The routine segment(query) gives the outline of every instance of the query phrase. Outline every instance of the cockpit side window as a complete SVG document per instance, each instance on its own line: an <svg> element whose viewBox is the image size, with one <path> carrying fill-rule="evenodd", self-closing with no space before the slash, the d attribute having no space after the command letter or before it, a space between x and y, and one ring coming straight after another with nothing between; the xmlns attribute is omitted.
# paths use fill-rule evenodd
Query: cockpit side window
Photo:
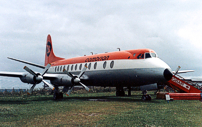
<svg viewBox="0 0 202 127"><path fill-rule="evenodd" d="M144 59L144 54L140 54L136 57L139 59Z"/></svg>
<svg viewBox="0 0 202 127"><path fill-rule="evenodd" d="M151 53L152 57L157 57L156 53Z"/></svg>
<svg viewBox="0 0 202 127"><path fill-rule="evenodd" d="M150 53L145 53L145 58L151 58L151 57Z"/></svg>

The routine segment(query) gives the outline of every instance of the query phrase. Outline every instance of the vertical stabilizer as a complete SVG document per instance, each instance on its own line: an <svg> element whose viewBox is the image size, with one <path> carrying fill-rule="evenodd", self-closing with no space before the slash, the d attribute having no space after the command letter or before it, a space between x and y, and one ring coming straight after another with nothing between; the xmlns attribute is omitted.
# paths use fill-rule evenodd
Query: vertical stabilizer
<svg viewBox="0 0 202 127"><path fill-rule="evenodd" d="M49 63L51 63L59 60L63 60L65 58L61 58L56 56L55 55L53 51L53 49L51 37L49 34L47 37L46 49L45 56L45 66Z"/></svg>

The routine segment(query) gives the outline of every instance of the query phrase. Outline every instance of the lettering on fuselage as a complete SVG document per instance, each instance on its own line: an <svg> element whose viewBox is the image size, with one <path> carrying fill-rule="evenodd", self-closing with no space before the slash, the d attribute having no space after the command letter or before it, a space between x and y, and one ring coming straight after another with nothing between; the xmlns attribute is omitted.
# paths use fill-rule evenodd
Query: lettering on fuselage
<svg viewBox="0 0 202 127"><path fill-rule="evenodd" d="M188 90L190 90L190 86L184 83L177 79L173 77L172 80L172 81L185 88Z"/></svg>
<svg viewBox="0 0 202 127"><path fill-rule="evenodd" d="M100 57L87 58L85 61L85 62L89 62L100 61L108 60L109 58L109 56L102 56Z"/></svg>

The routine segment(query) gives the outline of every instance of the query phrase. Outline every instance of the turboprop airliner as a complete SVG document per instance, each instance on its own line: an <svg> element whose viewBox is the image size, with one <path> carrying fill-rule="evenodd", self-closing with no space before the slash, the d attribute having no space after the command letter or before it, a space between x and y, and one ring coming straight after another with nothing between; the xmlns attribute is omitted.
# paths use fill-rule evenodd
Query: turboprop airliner
<svg viewBox="0 0 202 127"><path fill-rule="evenodd" d="M44 69L42 73L35 72L26 66L23 68L28 72L0 72L0 76L19 77L22 82L30 84L33 84L27 94L31 94L33 90L36 85L42 82L48 86L54 91L53 95L54 99L63 98L63 93L59 91L58 87L63 85L63 92L69 96L74 86L83 86L87 91L91 90L87 87L90 86L116 87L116 96L124 96L125 94L123 87L128 87L128 95L131 95L131 87L136 86L147 86L155 84L157 88L161 84L166 82L172 78L173 74L170 67L166 63L160 59L154 50L148 49L137 49L121 51L111 52L92 55L78 57L72 58L67 59L55 56L53 49L52 41L50 35L48 35L47 38L45 56L45 62L44 66L29 62L12 58L8 58L13 60L34 66ZM44 80L50 80L50 84L46 81Z"/></svg>

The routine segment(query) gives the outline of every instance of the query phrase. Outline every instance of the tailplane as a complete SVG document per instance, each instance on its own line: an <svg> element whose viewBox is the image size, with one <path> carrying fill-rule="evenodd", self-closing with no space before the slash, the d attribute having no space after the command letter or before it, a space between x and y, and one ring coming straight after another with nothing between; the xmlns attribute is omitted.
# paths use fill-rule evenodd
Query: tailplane
<svg viewBox="0 0 202 127"><path fill-rule="evenodd" d="M61 58L56 56L55 55L53 51L53 49L51 37L49 34L47 37L46 49L45 56L45 66L50 63L60 60L63 60L65 58Z"/></svg>

